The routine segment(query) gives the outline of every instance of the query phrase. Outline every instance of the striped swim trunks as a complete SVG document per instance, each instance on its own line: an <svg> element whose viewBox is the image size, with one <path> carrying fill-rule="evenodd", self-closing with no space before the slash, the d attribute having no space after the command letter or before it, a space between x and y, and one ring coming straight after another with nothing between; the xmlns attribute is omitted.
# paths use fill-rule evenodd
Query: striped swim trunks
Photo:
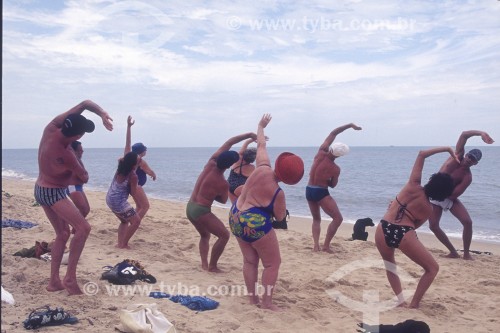
<svg viewBox="0 0 500 333"><path fill-rule="evenodd" d="M36 200L40 205L45 206L51 206L60 200L67 198L67 188L48 188L42 187L37 184L35 184L34 192L34 196Z"/></svg>

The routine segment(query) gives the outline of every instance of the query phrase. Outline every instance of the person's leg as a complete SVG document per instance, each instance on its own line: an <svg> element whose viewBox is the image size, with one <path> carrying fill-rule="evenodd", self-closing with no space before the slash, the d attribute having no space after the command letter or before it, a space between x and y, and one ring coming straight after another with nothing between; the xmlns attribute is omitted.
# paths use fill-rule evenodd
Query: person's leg
<svg viewBox="0 0 500 333"><path fill-rule="evenodd" d="M442 244L446 246L446 247L450 252L447 257L452 258L458 258L460 257L458 253L443 230L441 229L439 225L443 210L441 206L436 205L432 204L433 209L431 214L429 218L429 227L430 229Z"/></svg>
<svg viewBox="0 0 500 333"><path fill-rule="evenodd" d="M388 246L385 241L385 237L383 232L381 223L378 224L375 235L375 240L377 248L384 262L386 269L386 275L388 279L390 285L393 291L397 297L401 305L404 305L404 298L403 298L401 282L397 273L397 267L394 254L395 253L395 249Z"/></svg>
<svg viewBox="0 0 500 333"><path fill-rule="evenodd" d="M259 296L257 293L258 270L259 258L257 251L251 246L251 243L247 243L238 238L237 238L241 251L243 255L243 274L246 287L248 293L249 299L250 304L259 304Z"/></svg>
<svg viewBox="0 0 500 333"><path fill-rule="evenodd" d="M80 191L75 191L71 193L70 192L70 197L73 202L80 212L84 218L89 214L90 210L89 202L88 201L86 196L84 192Z"/></svg>
<svg viewBox="0 0 500 333"><path fill-rule="evenodd" d="M204 225L201 223L199 219L195 220L192 220L192 219L188 217L190 221L196 229L200 235L199 247L199 251L201 260L201 265L203 270L208 270L209 268L208 259L209 247L209 243L211 235L206 229Z"/></svg>
<svg viewBox="0 0 500 333"><path fill-rule="evenodd" d="M332 219L332 220L328 227L325 239L322 250L329 253L333 253L330 247L330 244L337 231L343 220L343 218L338 208L336 201L329 195L322 199L319 203L321 207Z"/></svg>
<svg viewBox="0 0 500 333"><path fill-rule="evenodd" d="M418 283L417 288L410 304L410 308L418 308L421 300L435 278L439 270L439 266L431 254L420 241L417 236L415 230L407 232L403 238L399 246L400 250L413 261L419 265L424 269L424 273Z"/></svg>
<svg viewBox="0 0 500 333"><path fill-rule="evenodd" d="M278 240L274 229L271 229L271 231L263 237L255 242L251 243L252 247L257 251L259 257L262 261L264 268L262 275L262 285L264 289L262 297L262 303L260 307L274 311L279 311L280 309L272 303L272 298L279 271L281 260L280 252Z"/></svg>
<svg viewBox="0 0 500 333"><path fill-rule="evenodd" d="M49 282L48 286L45 288L49 291L56 291L66 289L60 279L60 268L61 262L67 242L70 236L70 232L69 225L63 220L58 217L56 213L52 211L50 207L46 206L42 206L46 215L47 216L55 231L56 235L55 239L51 246L51 270Z"/></svg>
<svg viewBox="0 0 500 333"><path fill-rule="evenodd" d="M321 220L320 207L318 203L317 202L309 201L308 199L308 203L312 217L313 217L312 228L312 235L314 244L313 247L313 251L315 252L319 252L320 250L319 240L321 231Z"/></svg>
<svg viewBox="0 0 500 333"><path fill-rule="evenodd" d="M226 245L229 240L230 234L226 227L224 225L214 214L210 212L199 217L198 219L199 223L203 225L206 231L207 231L211 234L216 235L217 239L213 246L211 251L210 260L208 266L208 271L213 272L222 272L217 266L218 261L224 250Z"/></svg>
<svg viewBox="0 0 500 333"><path fill-rule="evenodd" d="M75 231L74 235L70 243L67 270L66 276L63 280L63 284L70 295L79 294L83 294L77 283L76 274L76 268L80 257L91 229L90 225L81 214L77 208L72 204L70 200L66 198L58 201L52 206L50 208L57 216L72 226ZM61 251L64 252L64 246Z"/></svg>
<svg viewBox="0 0 500 333"><path fill-rule="evenodd" d="M133 197L134 200L136 204L136 210L139 215L141 221L143 219L150 207L150 204L147 196L142 186L137 186L136 192Z"/></svg>
<svg viewBox="0 0 500 333"><path fill-rule="evenodd" d="M129 223L121 223L126 225L127 226L123 235L121 247L119 248L130 249L130 247L128 243L131 238L135 233L139 227L141 221L140 217L138 213L135 214L126 220Z"/></svg>
<svg viewBox="0 0 500 333"><path fill-rule="evenodd" d="M470 254L470 247L473 233L472 220L467 210L460 200L456 199L450 211L461 223L463 226L463 238L464 254L463 258L467 260L473 260L473 258Z"/></svg>

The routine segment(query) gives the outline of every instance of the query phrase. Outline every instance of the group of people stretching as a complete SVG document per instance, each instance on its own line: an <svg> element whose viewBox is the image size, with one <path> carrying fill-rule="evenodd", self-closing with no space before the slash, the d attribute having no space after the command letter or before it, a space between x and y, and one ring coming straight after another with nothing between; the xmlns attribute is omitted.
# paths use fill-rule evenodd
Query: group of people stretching
<svg viewBox="0 0 500 333"><path fill-rule="evenodd" d="M283 220L287 214L285 194L278 184L296 185L304 175L304 164L301 157L287 151L278 156L273 167L267 151L264 130L273 118L265 113L257 125L257 133L249 132L230 138L211 156L198 177L186 208L186 215L200 235L199 250L202 268L211 272L221 272L217 265L231 234L223 223L210 209L214 201L225 203L230 199L232 204L229 213L230 232L236 237L243 256L243 275L251 304L258 304L262 308L277 311L278 307L272 301L273 291L278 275L281 260L278 239L272 225L273 219ZM434 258L418 239L415 230L429 220L431 229L450 252L449 257L459 257L458 253L439 226L439 221L443 210L449 210L463 225L464 259L473 259L469 253L472 236L472 221L465 207L458 198L472 182L471 167L478 163L483 154L477 148L465 153L465 144L470 137L480 136L485 143L492 144L494 140L484 131L470 130L462 132L455 147L440 147L423 150L418 153L408 181L391 202L376 230L375 243L386 266L387 278L401 305L405 305L400 280L395 270L395 248L399 249L425 270L408 307L416 308L437 274L439 267ZM40 173L35 186L35 197L42 206L56 233L56 240L52 249L51 276L47 290L52 291L66 289L70 295L82 293L76 281L76 266L91 227L76 206L67 199L67 188L71 185L80 185L88 181L88 173L70 145L94 129L93 123L80 115L85 109L100 115L106 128L112 131L112 120L102 108L90 101L85 101L55 118L45 129L39 148ZM345 144L334 142L338 134L348 129L361 130L360 126L350 123L333 130L319 148L311 167L305 195L313 218L312 231L314 251L332 252L330 244L343 218L335 201L327 189L337 186L341 168L334 161L350 150ZM155 175L142 158L146 150L144 145L138 144L139 151L130 146L130 128L134 123L129 116L125 152L121 159L107 195L108 206L120 220L117 248L129 248L128 243L149 208L149 202L140 184L141 170L155 179ZM426 184L422 185L422 174L425 158L440 153L448 153L449 157L438 172L432 175ZM62 255L69 236L70 224L76 233L70 244L70 253L66 277L61 281L59 271ZM320 245L321 209L331 217L324 242ZM262 297L256 293L259 260L264 265L261 281L264 291ZM246 140L239 152L230 150L232 146ZM130 194L136 202L136 210L127 201ZM210 235L217 237L210 252ZM252 141L257 143L257 149L247 148ZM224 175L226 169L231 169L227 181Z"/></svg>

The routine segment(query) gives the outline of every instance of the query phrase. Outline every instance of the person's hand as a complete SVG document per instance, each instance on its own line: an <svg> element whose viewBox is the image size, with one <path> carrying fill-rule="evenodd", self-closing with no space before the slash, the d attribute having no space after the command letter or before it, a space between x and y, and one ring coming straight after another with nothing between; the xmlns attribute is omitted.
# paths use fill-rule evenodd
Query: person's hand
<svg viewBox="0 0 500 333"><path fill-rule="evenodd" d="M448 151L450 154L459 165L461 162L459 157L451 146L450 148L449 146Z"/></svg>
<svg viewBox="0 0 500 333"><path fill-rule="evenodd" d="M494 143L494 140L485 132L481 134L481 137L484 142L488 144L490 144Z"/></svg>
<svg viewBox="0 0 500 333"><path fill-rule="evenodd" d="M130 127L135 124L135 119L134 121L130 115L129 115L127 119L127 123L128 127Z"/></svg>
<svg viewBox="0 0 500 333"><path fill-rule="evenodd" d="M113 119L111 118L107 112L103 111L101 115L101 118L104 126L107 130L112 131L113 129L113 122L112 124Z"/></svg>
<svg viewBox="0 0 500 333"><path fill-rule="evenodd" d="M263 128L264 128L268 125L272 118L270 114L264 114L259 123L259 126Z"/></svg>
<svg viewBox="0 0 500 333"><path fill-rule="evenodd" d="M355 130L362 130L362 128L358 126L353 123L351 123L351 128L353 128Z"/></svg>

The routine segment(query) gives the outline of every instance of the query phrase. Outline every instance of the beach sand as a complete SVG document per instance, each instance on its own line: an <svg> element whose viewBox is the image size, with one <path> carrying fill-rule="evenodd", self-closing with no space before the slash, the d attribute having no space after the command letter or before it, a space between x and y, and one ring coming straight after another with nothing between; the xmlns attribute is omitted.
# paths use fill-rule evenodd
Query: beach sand
<svg viewBox="0 0 500 333"><path fill-rule="evenodd" d="M32 309L45 305L62 307L79 319L79 324L51 327L42 330L49 332L112 332L119 323L119 311L131 304L156 303L159 309L175 326L178 332L356 332L356 324L364 320L376 320L378 315L381 324L394 324L408 319L421 320L429 324L433 333L494 332L498 329L500 318L500 244L473 242L472 250L489 251L494 255L474 254L475 261L444 258L446 250L432 235L419 233L419 237L430 250L440 265L439 274L424 297L420 309L392 308L393 293L389 286L379 254L373 241L374 227L366 228L370 235L368 241L349 241L353 225L343 224L332 242L334 254L312 253L311 220L291 216L288 230L277 230L282 258L282 262L274 296L275 303L285 311L279 313L263 310L248 304L244 295L229 295L231 289L236 294L244 285L242 273L242 255L233 235L218 263L224 274L209 273L201 269L198 251L198 234L185 216L185 204L160 200L151 200L151 208L131 242L132 250L119 250L115 248L118 220L105 205L105 193L86 191L92 208L88 220L93 227L79 263L77 274L80 286L99 286L96 295L68 296L66 291L46 292L51 263L38 259L13 256L16 251L33 246L36 241L51 241L55 234L41 207L33 205L33 182L3 179L2 190L2 219L16 219L38 223L36 227L29 229L2 228L2 286L13 295L16 302L13 306L2 302L1 332L25 332L22 324ZM115 264L126 258L137 259L158 280L156 284L136 283L135 293L118 289L115 295L107 292L108 283L100 279L103 266ZM211 311L196 312L166 299L148 298L149 290L178 294L205 295L220 302L219 308ZM396 257L401 273L407 273L402 285L410 295L422 273L421 268L397 250ZM213 208L214 213L227 225L227 209ZM377 298L387 306L378 313L376 304L364 305ZM323 221L322 240L329 221ZM455 246L461 249L461 240L454 240ZM66 266L62 266L61 273L64 277Z"/></svg>

